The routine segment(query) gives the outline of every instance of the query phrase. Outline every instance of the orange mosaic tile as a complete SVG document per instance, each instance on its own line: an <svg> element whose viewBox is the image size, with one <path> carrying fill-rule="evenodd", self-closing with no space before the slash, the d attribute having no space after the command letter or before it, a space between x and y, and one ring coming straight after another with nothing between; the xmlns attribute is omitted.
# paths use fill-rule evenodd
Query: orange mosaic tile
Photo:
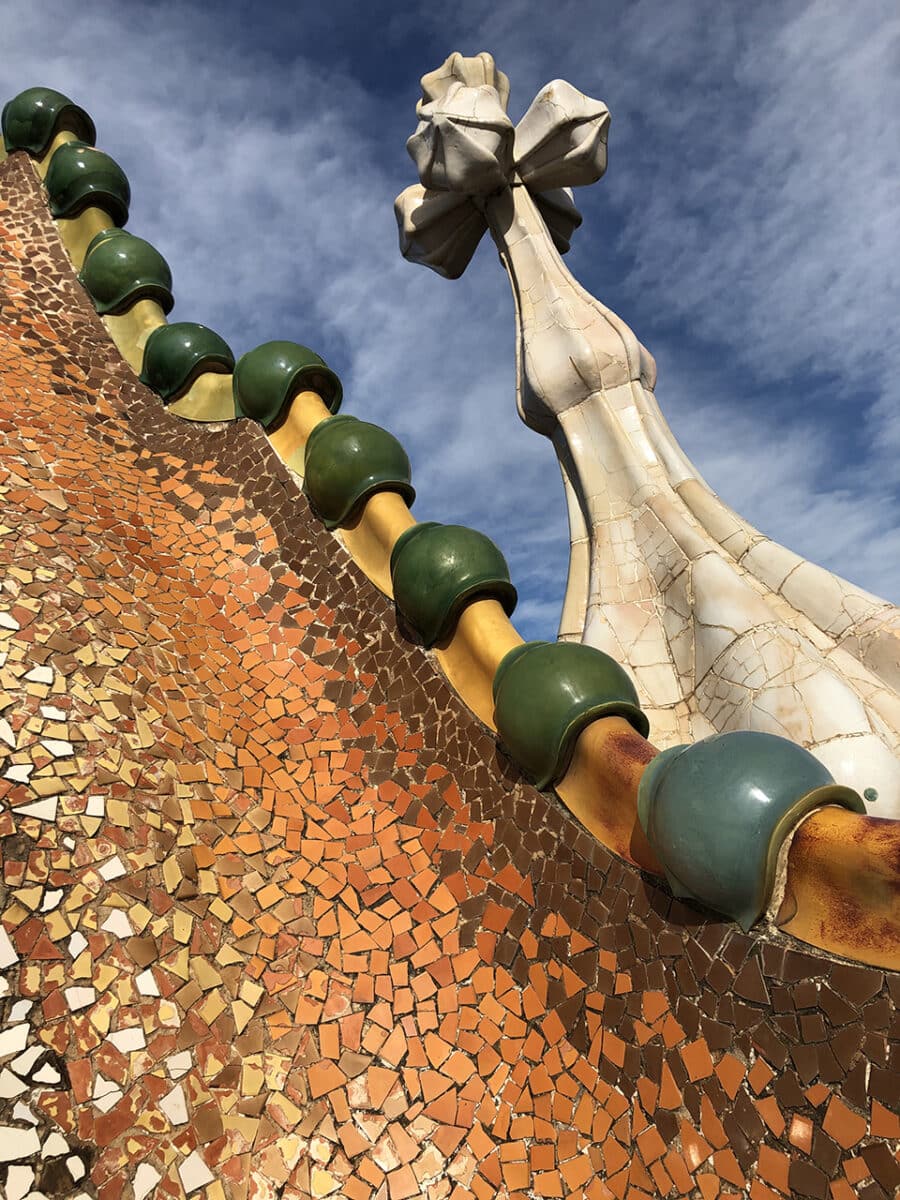
<svg viewBox="0 0 900 1200"><path fill-rule="evenodd" d="M0 167L0 497L0 755L0 977L0 1182L9 1196L266 1200L332 1196L353 1200L698 1197L891 1197L900 1183L899 978L816 955L768 932L749 934L700 914L596 844L553 799L526 786L486 730L460 706L426 654L398 637L391 608L312 519L306 502L255 426L213 430L180 422L132 377L73 278L28 162L16 154Z"/></svg>

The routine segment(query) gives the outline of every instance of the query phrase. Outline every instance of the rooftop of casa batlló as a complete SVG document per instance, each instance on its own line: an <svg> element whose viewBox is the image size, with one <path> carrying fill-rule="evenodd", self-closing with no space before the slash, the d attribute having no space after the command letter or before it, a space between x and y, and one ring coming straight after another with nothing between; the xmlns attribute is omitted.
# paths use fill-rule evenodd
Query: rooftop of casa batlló
<svg viewBox="0 0 900 1200"><path fill-rule="evenodd" d="M11 100L2 114L6 157L0 165L0 554L4 563L0 609L0 1188L12 1198L347 1197L351 1200L704 1197L889 1199L900 1185L896 823L867 816L864 801L800 747L737 741L730 763L680 755L661 773L652 728L627 669L589 646L523 644L512 626L516 594L500 553L477 531L414 521L410 462L392 435L344 413L341 381L311 349L274 340L236 362L226 343L201 323L168 323L173 277L161 255L125 227L130 196L124 172L97 148L93 119L60 93L36 87ZM746 792L767 787L774 819L742 828L738 849L721 825L705 868L670 857L679 822L641 822L641 793L684 805L676 767L687 762L713 807L673 809L700 832Z"/></svg>

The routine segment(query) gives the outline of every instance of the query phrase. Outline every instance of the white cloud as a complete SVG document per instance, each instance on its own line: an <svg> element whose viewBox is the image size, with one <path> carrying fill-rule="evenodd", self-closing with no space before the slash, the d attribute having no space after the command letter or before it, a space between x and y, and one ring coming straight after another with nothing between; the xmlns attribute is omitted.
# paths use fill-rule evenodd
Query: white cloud
<svg viewBox="0 0 900 1200"><path fill-rule="evenodd" d="M178 304L172 318L200 320L224 333L238 353L268 338L289 337L317 348L344 375L347 410L385 425L403 439L413 461L419 518L472 523L501 543L523 597L519 623L530 636L552 636L566 577L565 512L555 455L515 416L513 312L509 291L488 238L462 280L450 284L399 259L392 198L415 177L402 143L413 127L417 78L451 49L492 49L511 77L516 116L546 79L560 75L609 102L613 115L609 177L578 197L586 216L570 259L581 280L628 319L661 362L659 398L688 451L726 500L777 539L875 590L900 596L900 523L886 487L900 450L897 390L898 143L891 122L898 108L897 18L893 4L732 7L704 0L681 6L650 0L602 9L568 0L540 12L522 2L500 5L488 16L471 1L439 15L423 6L347 34L346 54L322 57L320 41L281 18L279 53L253 47L240 8L166 4L107 7L85 0L73 21L70 6L44 2L5 22L2 98L40 81L65 90L93 113L103 146L127 169L134 195L130 228L155 243L172 263ZM385 74L376 90L361 86L351 65L375 35ZM852 421L855 439L870 470L848 460L844 443ZM400 59L391 50L419 39L427 48ZM842 399L851 393L860 412L849 414Z"/></svg>

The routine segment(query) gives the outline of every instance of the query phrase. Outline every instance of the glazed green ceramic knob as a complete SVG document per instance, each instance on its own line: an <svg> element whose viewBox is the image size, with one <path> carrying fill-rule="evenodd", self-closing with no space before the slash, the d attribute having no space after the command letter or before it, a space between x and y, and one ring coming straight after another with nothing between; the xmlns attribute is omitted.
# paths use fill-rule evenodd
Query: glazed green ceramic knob
<svg viewBox="0 0 900 1200"><path fill-rule="evenodd" d="M210 371L228 373L234 369L234 357L227 343L215 332L200 324L188 322L177 322L154 329L146 343L140 379L167 403L178 397L190 387L198 375Z"/></svg>
<svg viewBox="0 0 900 1200"><path fill-rule="evenodd" d="M409 528L400 535L392 552L390 566L395 602L407 623L427 648L451 636L463 607L475 599L490 598L498 600L509 616L517 603L517 593L510 581L506 561L494 543L484 535L467 527L426 522Z"/></svg>
<svg viewBox="0 0 900 1200"><path fill-rule="evenodd" d="M111 157L83 142L73 141L60 146L51 157L44 183L49 194L51 214L56 218L73 218L90 206L95 206L106 211L116 225L121 226L127 222L130 200L130 188L125 174Z"/></svg>
<svg viewBox="0 0 900 1200"><path fill-rule="evenodd" d="M97 312L102 315L123 313L139 300L148 299L156 301L166 314L173 308L174 300L171 290L172 281L170 269L161 254L149 243L120 229L102 231L90 242L79 278L91 297Z"/></svg>
<svg viewBox="0 0 900 1200"><path fill-rule="evenodd" d="M238 414L258 420L266 429L274 424L291 398L300 391L311 390L319 394L332 413L338 412L342 399L342 386L336 374L328 368L323 359L307 347L288 341L272 341L261 345L240 357L234 372L233 389Z"/></svg>
<svg viewBox="0 0 900 1200"><path fill-rule="evenodd" d="M503 745L540 790L555 785L567 772L577 737L587 725L601 717L622 716L645 738L650 725L640 706L635 688L627 672L606 653L581 643L533 641L514 648L500 661L493 683L495 723Z"/></svg>
<svg viewBox="0 0 900 1200"><path fill-rule="evenodd" d="M401 444L386 430L348 415L339 415L320 422L312 431L306 443L303 486L315 511L329 529L346 524L354 518L361 504L375 492L397 491L411 507L416 494L410 482L411 473L409 460Z"/></svg>
<svg viewBox="0 0 900 1200"><path fill-rule="evenodd" d="M128 238L133 236L127 231L118 227L113 226L99 232L91 239L85 252L85 259L98 247L107 241L119 238Z"/></svg>
<svg viewBox="0 0 900 1200"><path fill-rule="evenodd" d="M24 150L36 157L42 157L56 134L63 130L71 131L85 144L93 145L96 139L95 127L89 115L66 96L51 88L33 87L21 92L4 106L0 119L6 152Z"/></svg>
<svg viewBox="0 0 900 1200"><path fill-rule="evenodd" d="M746 931L764 913L772 892L778 853L787 835L803 816L824 804L836 804L864 813L864 803L854 790L836 784L825 766L801 746L770 733L738 730L708 737L692 745L670 747L652 760L642 776L638 796L638 817L649 841L661 861L674 895L697 901L736 920Z"/></svg>

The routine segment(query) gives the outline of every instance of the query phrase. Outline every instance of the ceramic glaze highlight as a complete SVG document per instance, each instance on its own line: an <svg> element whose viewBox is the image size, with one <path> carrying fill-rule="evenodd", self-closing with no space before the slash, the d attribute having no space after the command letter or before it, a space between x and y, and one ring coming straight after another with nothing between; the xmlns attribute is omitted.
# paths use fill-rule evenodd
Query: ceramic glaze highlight
<svg viewBox="0 0 900 1200"><path fill-rule="evenodd" d="M79 278L91 297L97 312L102 315L121 314L142 298L154 300L166 314L174 307L171 272L165 259L151 244L120 229L101 232L90 243Z"/></svg>
<svg viewBox="0 0 900 1200"><path fill-rule="evenodd" d="M233 384L235 401L238 413L256 420L267 429L277 424L291 398L299 392L307 389L317 391L333 414L340 408L343 394L340 380L319 355L305 346L289 341L269 341L241 356L234 370Z"/></svg>
<svg viewBox="0 0 900 1200"><path fill-rule="evenodd" d="M538 788L545 789L559 781L567 770L578 734L590 723L606 716L623 716L643 738L649 734L649 723L639 704L637 693L626 671L607 654L575 643L552 643L533 641L514 648L501 661L494 679L495 722L501 741Z"/></svg>
<svg viewBox="0 0 900 1200"><path fill-rule="evenodd" d="M669 748L650 762L641 780L638 795L638 815L648 840L665 867L666 876L676 896L694 899L733 918L747 931L762 914L771 898L777 855L785 839L801 819L816 807L836 804L864 814L866 805L854 790L836 784L828 771L813 755L788 740L764 732L738 731L712 736L694 744Z"/></svg>
<svg viewBox="0 0 900 1200"><path fill-rule="evenodd" d="M427 648L449 637L463 607L477 597L490 597L499 601L508 615L513 612L518 598L504 557L491 540L481 533L463 526L428 522L415 525L400 535L391 556L391 574L395 601L405 620Z"/></svg>
<svg viewBox="0 0 900 1200"><path fill-rule="evenodd" d="M22 149L35 157L43 156L56 134L63 129L72 130L83 144L94 145L96 138L94 123L87 112L63 94L51 88L33 87L23 91L5 104L0 119L5 147L8 153Z"/></svg>
<svg viewBox="0 0 900 1200"><path fill-rule="evenodd" d="M315 511L327 528L332 529L353 521L362 503L370 496L378 492L390 491L399 493L411 508L415 498L415 490L411 485L411 469L409 459L401 444L386 430L348 415L338 415L323 421L313 429L306 444L303 485Z"/></svg>
<svg viewBox="0 0 900 1200"><path fill-rule="evenodd" d="M187 390L199 374L211 371L229 373L234 369L235 361L229 346L217 333L199 323L179 322L156 328L147 339L140 379L166 402L173 401Z"/></svg>
<svg viewBox="0 0 900 1200"><path fill-rule="evenodd" d="M70 219L77 216L90 206L107 212L115 225L123 226L127 223L130 203L130 187L124 172L110 156L81 141L71 141L59 147L51 158L45 179L53 217Z"/></svg>

